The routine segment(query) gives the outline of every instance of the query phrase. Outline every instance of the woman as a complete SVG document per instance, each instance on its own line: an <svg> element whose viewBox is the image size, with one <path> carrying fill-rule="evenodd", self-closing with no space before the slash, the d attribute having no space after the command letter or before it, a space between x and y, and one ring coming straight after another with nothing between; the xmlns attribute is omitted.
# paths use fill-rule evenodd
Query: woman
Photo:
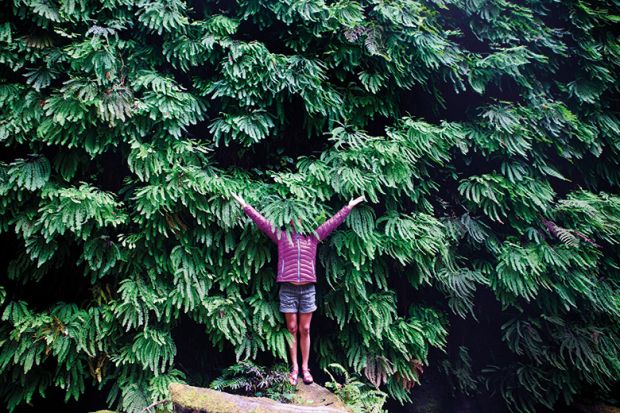
<svg viewBox="0 0 620 413"><path fill-rule="evenodd" d="M289 349L292 366L289 379L292 385L296 385L298 377L297 350L297 332L300 332L300 344L302 356L302 375L304 384L309 384L313 382L308 366L310 343L310 324L312 313L316 310L315 289L316 276L315 269L316 253L318 243L323 240L337 227L341 224L355 205L365 200L364 196L353 199L333 216L317 228L313 234L307 235L297 232L298 226L291 220L292 231L291 238L286 237L285 232L274 225L238 195L233 193L233 197L239 202L245 212L269 238L278 245L278 266L276 282L280 283L279 292L280 310L285 316L287 327L294 339ZM301 219L297 218L300 226Z"/></svg>

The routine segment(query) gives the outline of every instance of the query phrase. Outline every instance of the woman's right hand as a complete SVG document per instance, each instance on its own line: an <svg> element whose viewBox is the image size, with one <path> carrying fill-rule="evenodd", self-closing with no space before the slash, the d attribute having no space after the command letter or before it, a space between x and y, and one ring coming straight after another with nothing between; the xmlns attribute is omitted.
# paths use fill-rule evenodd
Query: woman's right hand
<svg viewBox="0 0 620 413"><path fill-rule="evenodd" d="M236 193L232 192L231 194L235 199L242 207L246 205L246 203L244 199Z"/></svg>
<svg viewBox="0 0 620 413"><path fill-rule="evenodd" d="M348 205L351 207L353 207L360 203L361 202L366 200L365 195L363 195L361 196L356 198L349 201Z"/></svg>

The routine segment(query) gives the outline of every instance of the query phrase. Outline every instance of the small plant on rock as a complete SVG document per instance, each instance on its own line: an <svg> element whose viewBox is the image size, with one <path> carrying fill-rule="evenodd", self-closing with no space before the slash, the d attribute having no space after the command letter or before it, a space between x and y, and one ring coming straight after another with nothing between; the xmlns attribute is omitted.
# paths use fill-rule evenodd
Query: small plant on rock
<svg viewBox="0 0 620 413"><path fill-rule="evenodd" d="M364 383L346 370L343 366L337 363L332 363L327 366L341 374L344 378L344 383L338 382L327 368L323 370L330 376L331 380L325 383L325 387L332 391L350 408L357 413L388 413L383 407L387 397L387 393L381 391L369 385Z"/></svg>
<svg viewBox="0 0 620 413"><path fill-rule="evenodd" d="M220 390L242 395L256 397L268 397L277 401L286 403L290 402L295 392L295 387L290 384L287 379L288 368L285 364L279 363L270 368L257 365L250 360L242 361L223 370L222 374L217 378L212 381L209 387L216 390Z"/></svg>

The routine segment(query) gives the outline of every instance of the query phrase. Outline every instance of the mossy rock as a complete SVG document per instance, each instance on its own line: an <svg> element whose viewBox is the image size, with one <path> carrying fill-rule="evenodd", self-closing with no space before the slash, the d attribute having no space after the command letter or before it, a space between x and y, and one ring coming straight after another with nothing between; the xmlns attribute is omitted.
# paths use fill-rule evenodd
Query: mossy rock
<svg viewBox="0 0 620 413"><path fill-rule="evenodd" d="M206 388L195 387L179 383L172 383L168 386L175 413L267 413L271 412L288 413L316 412L327 413L352 413L338 398L338 397L323 387L315 383L308 385L302 383L298 384L296 393L292 403L281 403L265 397L251 397L241 396Z"/></svg>
<svg viewBox="0 0 620 413"><path fill-rule="evenodd" d="M600 403L577 402L572 406L581 412L586 413L620 413L620 408L613 406Z"/></svg>

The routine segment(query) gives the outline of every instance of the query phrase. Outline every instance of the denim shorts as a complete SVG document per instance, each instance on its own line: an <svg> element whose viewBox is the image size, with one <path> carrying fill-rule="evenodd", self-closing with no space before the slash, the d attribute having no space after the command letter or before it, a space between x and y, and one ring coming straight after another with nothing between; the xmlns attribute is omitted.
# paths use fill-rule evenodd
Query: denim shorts
<svg viewBox="0 0 620 413"><path fill-rule="evenodd" d="M316 291L314 283L300 284L295 284L287 282L281 282L279 289L280 311L284 313L308 313L313 312L317 309L316 302Z"/></svg>

